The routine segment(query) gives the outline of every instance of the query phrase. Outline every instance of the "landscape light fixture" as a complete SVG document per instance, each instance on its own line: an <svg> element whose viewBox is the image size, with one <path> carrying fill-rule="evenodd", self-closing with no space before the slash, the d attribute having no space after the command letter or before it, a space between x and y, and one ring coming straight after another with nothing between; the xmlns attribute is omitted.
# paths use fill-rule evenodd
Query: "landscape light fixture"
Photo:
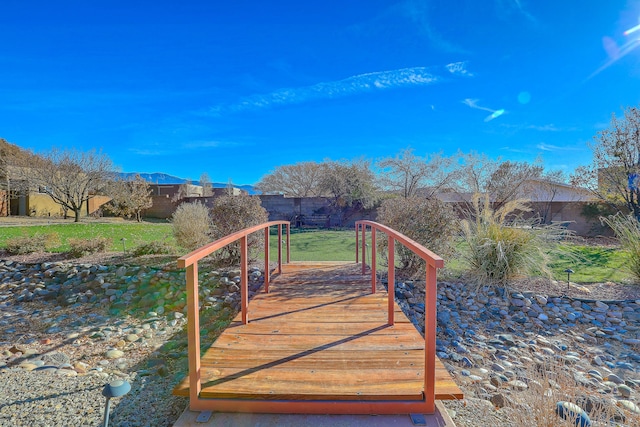
<svg viewBox="0 0 640 427"><path fill-rule="evenodd" d="M568 288L569 290L570 284L570 275L575 272L571 269L569 268L564 270L567 274L567 282Z"/></svg>
<svg viewBox="0 0 640 427"><path fill-rule="evenodd" d="M131 389L131 385L127 381L121 380L115 380L105 386L102 392L103 396L107 397L105 410L104 417L103 427L108 427L110 406L110 399L114 397L120 397L126 395Z"/></svg>
<svg viewBox="0 0 640 427"><path fill-rule="evenodd" d="M121 237L121 239L123 246L123 254L126 255L126 241L127 239L123 237L122 239Z"/></svg>

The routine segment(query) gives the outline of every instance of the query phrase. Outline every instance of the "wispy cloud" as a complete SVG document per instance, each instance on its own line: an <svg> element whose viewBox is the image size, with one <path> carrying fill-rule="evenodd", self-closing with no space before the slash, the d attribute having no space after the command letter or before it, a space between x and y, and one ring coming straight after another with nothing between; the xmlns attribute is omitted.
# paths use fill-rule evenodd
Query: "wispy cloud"
<svg viewBox="0 0 640 427"><path fill-rule="evenodd" d="M445 67L451 74L461 76L468 77L472 77L475 75L474 74L467 70L466 65L467 67L467 62L465 61L461 61L463 62L458 62L447 64Z"/></svg>
<svg viewBox="0 0 640 427"><path fill-rule="evenodd" d="M536 145L536 148L541 150L544 151L554 152L561 151L575 151L580 149L578 147L564 146L560 146L549 144L542 142L541 142Z"/></svg>
<svg viewBox="0 0 640 427"><path fill-rule="evenodd" d="M210 108L209 114L218 115L224 112L237 112L269 108L277 106L293 105L321 99L330 99L351 96L363 93L401 88L431 85L446 80L441 75L445 71L452 75L461 76L472 76L473 74L468 71L464 62L447 64L442 71L441 67L417 67L355 75L341 80L318 83L310 86L295 88L283 88L270 93L252 95L244 98L233 104L219 105Z"/></svg>
<svg viewBox="0 0 640 427"><path fill-rule="evenodd" d="M153 149L149 149L129 148L128 151L136 155L141 156L160 156L165 155L170 153L170 150Z"/></svg>
<svg viewBox="0 0 640 427"><path fill-rule="evenodd" d="M488 116L483 121L488 122L506 113L505 109L500 109L496 110L478 105L478 99L465 98L462 102L463 103L471 108L477 109L490 112L492 113Z"/></svg>
<svg viewBox="0 0 640 427"><path fill-rule="evenodd" d="M527 126L527 129L529 129L541 131L558 132L562 130L553 124L547 124L545 125L531 125Z"/></svg>
<svg viewBox="0 0 640 427"><path fill-rule="evenodd" d="M451 53L466 54L470 53L461 47L456 45L442 37L442 36L435 28L431 14L430 8L431 6L430 2L426 2L421 0L408 0L402 4L402 11L418 28L418 29L436 49Z"/></svg>
<svg viewBox="0 0 640 427"><path fill-rule="evenodd" d="M538 20L529 12L523 0L496 0L495 6L499 12L502 12L505 18L515 14L516 15L520 15L533 24L538 24Z"/></svg>
<svg viewBox="0 0 640 427"><path fill-rule="evenodd" d="M476 99L467 98L462 101L462 103L470 107L471 108L492 112L496 111L495 110L485 107L480 106L476 103L480 100Z"/></svg>

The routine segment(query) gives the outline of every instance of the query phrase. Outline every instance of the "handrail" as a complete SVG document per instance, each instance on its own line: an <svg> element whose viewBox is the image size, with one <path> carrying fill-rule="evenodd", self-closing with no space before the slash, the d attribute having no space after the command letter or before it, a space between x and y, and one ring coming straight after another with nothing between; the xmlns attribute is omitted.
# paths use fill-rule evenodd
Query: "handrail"
<svg viewBox="0 0 640 427"><path fill-rule="evenodd" d="M425 344L425 373L424 377L425 383L424 391L429 413L433 413L435 409L435 363L436 341L436 310L437 288L437 268L444 268L444 260L434 253L415 241L385 225L372 221L364 220L355 222L356 232L356 264L359 260L358 244L361 231L362 275L366 272L366 231L368 226L371 231L371 275L372 293L375 293L376 283L376 229L387 235L388 243L388 325L392 326L394 322L395 278L395 242L397 241L426 261L425 294L425 328L424 332Z"/></svg>
<svg viewBox="0 0 640 427"><path fill-rule="evenodd" d="M271 221L247 228L224 237L195 250L177 259L178 267L186 269L187 303L188 342L189 384L190 402L195 408L201 389L200 340L199 310L198 275L198 261L216 251L230 244L240 240L241 294L241 302L242 320L244 324L248 323L248 246L247 239L248 235L264 229L265 238L264 247L264 284L265 292L269 291L270 274L269 265L269 232L271 226L278 226L278 273L282 273L282 226L287 225L286 255L288 264L290 260L290 221Z"/></svg>

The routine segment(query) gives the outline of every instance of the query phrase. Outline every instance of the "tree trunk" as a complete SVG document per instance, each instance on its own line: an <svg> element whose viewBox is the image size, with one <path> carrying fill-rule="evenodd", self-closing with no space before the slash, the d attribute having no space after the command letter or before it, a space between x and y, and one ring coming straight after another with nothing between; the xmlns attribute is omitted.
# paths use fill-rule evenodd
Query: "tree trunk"
<svg viewBox="0 0 640 427"><path fill-rule="evenodd" d="M81 208L76 208L78 209L74 209L75 219L74 217L74 222L80 222L80 218Z"/></svg>

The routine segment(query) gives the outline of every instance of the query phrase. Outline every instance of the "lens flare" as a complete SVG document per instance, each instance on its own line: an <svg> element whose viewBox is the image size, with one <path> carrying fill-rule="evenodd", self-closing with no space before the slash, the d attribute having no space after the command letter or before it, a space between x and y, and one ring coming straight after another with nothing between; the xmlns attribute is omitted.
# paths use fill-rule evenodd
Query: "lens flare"
<svg viewBox="0 0 640 427"><path fill-rule="evenodd" d="M639 24L623 32L624 35L627 36L632 33L637 31L640 30L640 24Z"/></svg>
<svg viewBox="0 0 640 427"><path fill-rule="evenodd" d="M505 112L505 110L504 109L500 109L495 111L494 112L483 120L486 122L490 121L504 114Z"/></svg>
<svg viewBox="0 0 640 427"><path fill-rule="evenodd" d="M525 91L521 92L520 92L517 97L519 103L522 104L527 104L530 102L531 98L531 96L529 92Z"/></svg>

